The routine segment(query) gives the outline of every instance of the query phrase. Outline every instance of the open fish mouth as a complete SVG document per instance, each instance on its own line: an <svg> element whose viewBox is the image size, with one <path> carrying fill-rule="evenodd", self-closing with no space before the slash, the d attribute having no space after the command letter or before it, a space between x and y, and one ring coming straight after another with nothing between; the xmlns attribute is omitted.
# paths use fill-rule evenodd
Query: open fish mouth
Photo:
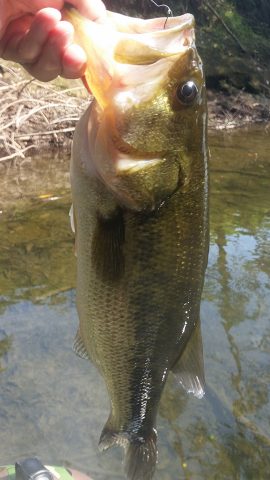
<svg viewBox="0 0 270 480"><path fill-rule="evenodd" d="M75 31L75 41L83 47L87 54L87 68L85 74L85 79L89 89L93 94L101 109L105 109L117 95L125 94L124 90L143 84L154 82L158 84L165 71L169 70L175 61L175 55L181 56L190 48L195 46L194 23L194 17L190 14L169 18L164 29L165 18L160 18L149 20L127 17L109 11L104 24L99 24L84 18L71 6L64 8L64 17L73 24Z"/></svg>
<svg viewBox="0 0 270 480"><path fill-rule="evenodd" d="M147 23L134 33L126 33L124 37L120 35L115 46L114 54L114 58L117 62L126 64L141 65L151 64L163 58L180 53L193 43L193 39L194 17L187 13L186 15L169 19L165 30L163 27L164 23L164 19L156 19L151 23ZM120 29L119 33L122 33Z"/></svg>

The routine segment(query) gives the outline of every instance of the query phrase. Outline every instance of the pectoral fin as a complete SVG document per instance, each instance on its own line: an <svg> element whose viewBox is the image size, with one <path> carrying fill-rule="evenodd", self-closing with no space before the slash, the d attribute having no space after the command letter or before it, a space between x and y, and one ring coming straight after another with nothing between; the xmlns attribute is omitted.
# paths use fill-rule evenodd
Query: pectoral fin
<svg viewBox="0 0 270 480"><path fill-rule="evenodd" d="M98 276L102 279L107 282L109 281L114 282L120 279L124 272L124 258L123 249L125 228L123 214L122 210L119 207L110 217L106 218L98 214L92 242L92 262Z"/></svg>
<svg viewBox="0 0 270 480"><path fill-rule="evenodd" d="M193 393L198 398L203 398L205 391L204 362L203 361L203 348L202 341L200 320L199 320L183 353L173 367L172 371L178 381L188 393Z"/></svg>

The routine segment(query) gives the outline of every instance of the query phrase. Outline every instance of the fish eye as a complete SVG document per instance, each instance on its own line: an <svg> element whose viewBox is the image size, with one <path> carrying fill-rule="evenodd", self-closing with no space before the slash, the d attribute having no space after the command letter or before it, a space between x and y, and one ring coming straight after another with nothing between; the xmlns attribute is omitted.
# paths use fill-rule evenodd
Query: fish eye
<svg viewBox="0 0 270 480"><path fill-rule="evenodd" d="M176 95L179 101L184 104L188 105L192 104L195 99L196 98L198 93L198 89L196 85L193 81L188 81L183 84L178 86L177 90L176 91Z"/></svg>

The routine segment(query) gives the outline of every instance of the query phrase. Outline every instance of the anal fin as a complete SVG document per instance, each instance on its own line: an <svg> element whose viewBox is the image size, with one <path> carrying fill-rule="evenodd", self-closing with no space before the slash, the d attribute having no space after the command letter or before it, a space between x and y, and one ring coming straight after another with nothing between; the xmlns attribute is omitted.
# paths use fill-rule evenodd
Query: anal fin
<svg viewBox="0 0 270 480"><path fill-rule="evenodd" d="M203 348L202 341L200 320L199 319L188 342L181 356L172 368L172 371L177 380L188 393L193 393L195 397L200 398L204 397L205 389L204 362L203 359Z"/></svg>
<svg viewBox="0 0 270 480"><path fill-rule="evenodd" d="M88 360L90 360L90 358L80 334L80 331L78 330L76 335L75 338L73 346L73 351L81 358Z"/></svg>

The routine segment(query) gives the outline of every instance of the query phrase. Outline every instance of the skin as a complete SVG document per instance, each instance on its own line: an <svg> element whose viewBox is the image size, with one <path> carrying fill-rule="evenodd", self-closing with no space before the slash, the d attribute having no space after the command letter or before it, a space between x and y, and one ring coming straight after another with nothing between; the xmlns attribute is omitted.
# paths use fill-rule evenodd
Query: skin
<svg viewBox="0 0 270 480"><path fill-rule="evenodd" d="M64 4L64 0L0 0L0 9L1 13L0 24L0 57L22 64L31 75L42 81L50 81L60 75L66 78L78 78L82 76L86 67L86 55L83 49L73 41L74 29L70 23L61 19L61 10ZM70 2L85 16L94 21L102 22L106 14L105 6L101 0L71 0Z"/></svg>

